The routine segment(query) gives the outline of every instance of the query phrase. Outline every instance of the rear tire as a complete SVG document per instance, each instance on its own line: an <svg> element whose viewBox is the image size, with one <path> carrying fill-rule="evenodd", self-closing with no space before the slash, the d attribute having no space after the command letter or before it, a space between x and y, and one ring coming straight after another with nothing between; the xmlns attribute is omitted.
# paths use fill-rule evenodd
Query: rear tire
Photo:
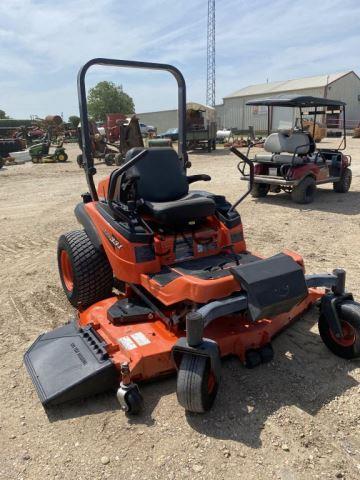
<svg viewBox="0 0 360 480"><path fill-rule="evenodd" d="M57 155L57 161L61 163L65 163L68 159L68 155L65 153L61 153Z"/></svg>
<svg viewBox="0 0 360 480"><path fill-rule="evenodd" d="M60 277L64 291L70 303L76 308L84 309L93 304L112 295L113 279L113 272L105 254L95 248L85 231L73 231L61 236L58 242L58 265Z"/></svg>
<svg viewBox="0 0 360 480"><path fill-rule="evenodd" d="M349 190L351 185L352 177L352 173L351 169L347 168L345 168L343 172L339 181L335 183L333 183L333 188L335 192L340 193L347 193Z"/></svg>
<svg viewBox="0 0 360 480"><path fill-rule="evenodd" d="M270 189L270 185L262 183L257 183L253 185L251 192L252 197L257 198L261 198L266 197Z"/></svg>
<svg viewBox="0 0 360 480"><path fill-rule="evenodd" d="M324 343L330 351L341 358L350 359L360 358L360 304L350 300L338 306L338 315L342 325L344 336L341 338L337 338L333 333L325 316L322 313L319 318L318 325L320 335Z"/></svg>
<svg viewBox="0 0 360 480"><path fill-rule="evenodd" d="M185 353L181 360L177 378L177 398L180 405L187 411L198 413L204 413L210 409L216 397L218 388L218 383L215 376L211 370L211 363L209 358L207 357Z"/></svg>
<svg viewBox="0 0 360 480"><path fill-rule="evenodd" d="M2 169L5 164L5 160L4 158L0 156L0 169Z"/></svg>
<svg viewBox="0 0 360 480"><path fill-rule="evenodd" d="M315 197L316 189L316 183L314 177L306 177L292 190L291 195L292 200L296 203L303 204L308 204L313 202Z"/></svg>

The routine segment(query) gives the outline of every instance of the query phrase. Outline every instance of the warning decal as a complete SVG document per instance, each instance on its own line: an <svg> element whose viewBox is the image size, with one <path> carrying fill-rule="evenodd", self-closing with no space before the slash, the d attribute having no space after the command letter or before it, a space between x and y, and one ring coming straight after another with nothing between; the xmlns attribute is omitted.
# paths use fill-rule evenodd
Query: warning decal
<svg viewBox="0 0 360 480"><path fill-rule="evenodd" d="M137 332L131 335L131 336L134 341L140 346L144 346L145 345L150 344L150 340L141 332Z"/></svg>
<svg viewBox="0 0 360 480"><path fill-rule="evenodd" d="M118 342L127 350L132 350L136 348L137 348L137 346L129 336L125 336L120 338L119 337Z"/></svg>
<svg viewBox="0 0 360 480"><path fill-rule="evenodd" d="M125 336L118 339L118 342L127 350L131 350L135 349L139 346L143 346L147 345L151 343L149 339L141 332L137 332L129 336Z"/></svg>

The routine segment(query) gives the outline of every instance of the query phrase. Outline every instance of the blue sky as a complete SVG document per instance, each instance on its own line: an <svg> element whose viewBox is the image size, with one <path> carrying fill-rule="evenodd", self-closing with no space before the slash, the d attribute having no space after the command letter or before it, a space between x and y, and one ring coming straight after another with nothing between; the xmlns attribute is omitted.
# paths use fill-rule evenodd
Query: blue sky
<svg viewBox="0 0 360 480"><path fill-rule="evenodd" d="M189 100L204 102L206 81L206 44L207 0L176 1L170 0L0 0L0 108L15 118L27 118L31 114L43 115L63 113L65 118L78 112L76 90L76 75L79 67L89 59L97 56L172 63L181 69L187 82ZM217 84L216 99L219 104L223 96L249 84L336 72L351 69L360 72L360 2L356 0L300 0L217 0L216 14ZM165 73L141 72L137 75L131 70L106 70L94 69L88 80L89 87L102 79L112 80L123 85L125 91L133 96L137 112L171 108L176 106L175 82Z"/></svg>

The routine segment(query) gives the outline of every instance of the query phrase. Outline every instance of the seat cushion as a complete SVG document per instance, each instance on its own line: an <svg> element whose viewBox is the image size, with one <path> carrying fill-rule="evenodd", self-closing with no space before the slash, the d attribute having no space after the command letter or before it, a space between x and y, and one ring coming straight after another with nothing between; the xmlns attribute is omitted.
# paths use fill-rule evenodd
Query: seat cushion
<svg viewBox="0 0 360 480"><path fill-rule="evenodd" d="M191 192L180 199L169 202L155 202L145 201L144 206L145 211L154 217L158 221L165 224L177 224L199 219L211 215L215 214L215 203L213 199L199 194L195 192Z"/></svg>
<svg viewBox="0 0 360 480"><path fill-rule="evenodd" d="M284 164L288 164L301 165L307 162L308 157L295 156L293 161L293 154L261 154L259 155L255 155L254 160L255 162L262 163L280 164L280 165Z"/></svg>
<svg viewBox="0 0 360 480"><path fill-rule="evenodd" d="M283 152L301 154L308 154L311 150L311 144L310 139L308 134L300 131L294 131L294 132L287 134L281 132L277 133L273 133L268 136L265 141L264 146L265 151L272 153L281 153Z"/></svg>
<svg viewBox="0 0 360 480"><path fill-rule="evenodd" d="M256 162L263 163L272 162L273 154L269 153L270 154L263 153L261 154L256 154L254 157L254 161Z"/></svg>

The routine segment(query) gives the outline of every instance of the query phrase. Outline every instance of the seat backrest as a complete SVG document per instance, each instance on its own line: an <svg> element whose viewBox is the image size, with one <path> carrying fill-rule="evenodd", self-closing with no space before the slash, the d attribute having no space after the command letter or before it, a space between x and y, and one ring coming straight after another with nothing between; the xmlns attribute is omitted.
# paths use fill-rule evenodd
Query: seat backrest
<svg viewBox="0 0 360 480"><path fill-rule="evenodd" d="M303 132L293 132L289 134L281 133L273 133L269 135L265 141L264 145L264 149L269 152L274 153L281 153L283 152L301 154L305 154L309 153L310 149L310 139L308 134Z"/></svg>
<svg viewBox="0 0 360 480"><path fill-rule="evenodd" d="M139 177L136 181L136 188L137 196L147 201L160 202L165 202L177 200L188 193L189 189L187 177L182 163L174 149L167 147L156 147L149 148L147 154L134 165L126 174L126 178ZM133 148L126 153L125 162L136 156L144 148Z"/></svg>

